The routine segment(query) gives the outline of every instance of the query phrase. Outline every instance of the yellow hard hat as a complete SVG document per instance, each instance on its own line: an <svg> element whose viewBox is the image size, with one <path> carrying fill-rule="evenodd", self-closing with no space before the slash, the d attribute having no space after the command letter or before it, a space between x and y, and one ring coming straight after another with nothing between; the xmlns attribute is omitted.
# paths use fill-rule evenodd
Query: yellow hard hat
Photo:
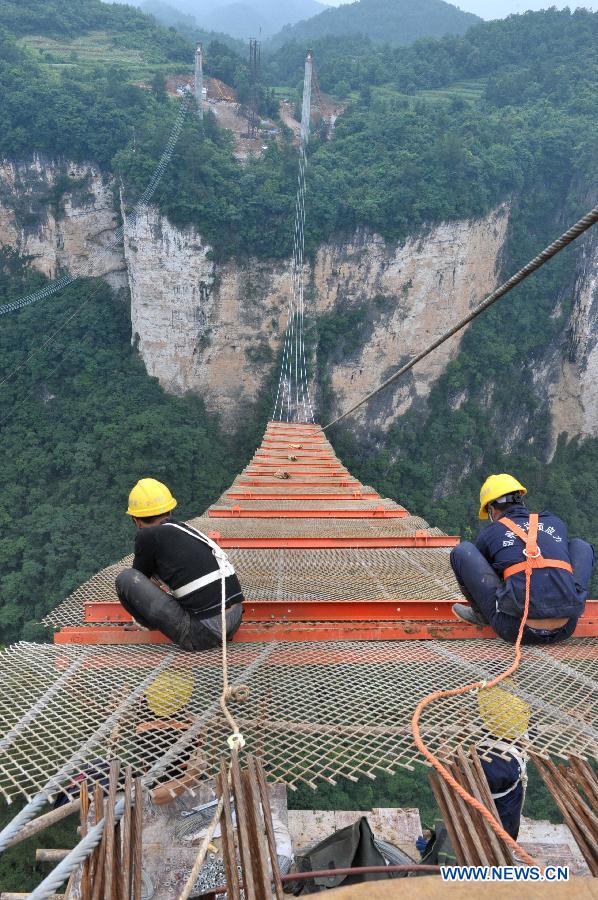
<svg viewBox="0 0 598 900"><path fill-rule="evenodd" d="M483 688L478 691L478 706L481 717L487 729L496 737L511 740L518 739L527 731L531 714L531 710L528 704L511 691L512 684L506 679L501 685L488 688Z"/></svg>
<svg viewBox="0 0 598 900"><path fill-rule="evenodd" d="M486 508L488 504L507 494L510 494L518 491L523 494L527 494L527 489L515 478L511 474L491 474L485 481L480 490L480 503L479 518L484 519L488 517L487 509Z"/></svg>
<svg viewBox="0 0 598 900"><path fill-rule="evenodd" d="M189 702L193 692L194 680L192 674L175 672L164 672L156 677L146 690L145 694L148 705L153 713L159 717L167 717L173 715Z"/></svg>
<svg viewBox="0 0 598 900"><path fill-rule="evenodd" d="M127 514L141 518L154 516L168 512L177 506L177 502L166 485L152 478L145 478L138 481L130 493Z"/></svg>

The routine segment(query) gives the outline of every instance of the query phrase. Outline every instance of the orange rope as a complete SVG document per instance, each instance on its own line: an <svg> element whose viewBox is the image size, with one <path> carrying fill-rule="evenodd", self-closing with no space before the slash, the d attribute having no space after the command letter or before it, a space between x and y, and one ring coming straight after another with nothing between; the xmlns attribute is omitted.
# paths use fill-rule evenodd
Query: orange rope
<svg viewBox="0 0 598 900"><path fill-rule="evenodd" d="M464 694L471 690L492 687L505 680L518 669L521 659L521 644L523 633L529 610L532 567L532 559L526 556L525 583L525 605L515 645L515 654L513 662L506 670L488 682L480 681L449 690L438 690L423 698L415 709L411 724L414 741L418 749L442 777L464 801L472 807L485 819L496 834L528 865L533 866L539 865L505 830L484 805L462 787L448 770L425 745L420 733L419 722L422 712L426 706L438 699ZM532 516L538 514L530 514L530 532L532 532Z"/></svg>

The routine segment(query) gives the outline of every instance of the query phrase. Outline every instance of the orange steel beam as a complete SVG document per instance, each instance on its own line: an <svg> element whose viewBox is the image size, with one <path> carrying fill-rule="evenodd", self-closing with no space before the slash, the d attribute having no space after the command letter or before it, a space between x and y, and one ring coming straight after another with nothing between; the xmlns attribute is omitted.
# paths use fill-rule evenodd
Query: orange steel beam
<svg viewBox="0 0 598 900"><path fill-rule="evenodd" d="M230 535L223 537L217 532L210 531L207 535L224 549L321 549L344 548L391 548L395 547L404 548L453 548L460 542L459 536L431 535L420 536L416 535L380 537L371 536L357 537L321 537L317 538L299 537L266 538L262 537L234 537Z"/></svg>
<svg viewBox="0 0 598 900"><path fill-rule="evenodd" d="M66 627L55 633L53 639L55 644L110 645L164 644L172 644L171 640L158 631L150 631L139 629L128 629L120 625L118 626Z"/></svg>
<svg viewBox="0 0 598 900"><path fill-rule="evenodd" d="M322 440L324 437L321 431L315 432L310 432L302 430L290 431L284 431L280 430L275 432L271 431L267 431L265 436L269 439L273 440L277 440L279 439L296 441L303 440Z"/></svg>
<svg viewBox="0 0 598 900"><path fill-rule="evenodd" d="M256 451L253 458L256 459L273 458L271 459L287 458L292 455L298 459L312 459L337 460L336 454L332 450L324 452L320 450L308 451L301 449L297 449L290 447L281 450L267 448L265 449L261 448Z"/></svg>
<svg viewBox="0 0 598 900"><path fill-rule="evenodd" d="M431 621L453 619L451 608L455 600L441 600L433 601L412 600L392 601L344 600L297 601L254 600L243 603L243 620L257 622L286 621L359 621L382 620L386 621L403 620L409 621L416 620ZM133 618L118 601L107 600L105 601L87 601L84 605L84 624L125 623L133 623Z"/></svg>
<svg viewBox="0 0 598 900"><path fill-rule="evenodd" d="M479 627L447 623L367 623L307 623L291 626L287 623L273 623L267 626L249 622L240 626L233 639L235 643L245 643L271 641L286 642L341 641L373 641L420 640L485 638L496 637L490 627Z"/></svg>
<svg viewBox="0 0 598 900"><path fill-rule="evenodd" d="M314 469L332 469L339 468L341 464L337 459L333 459L326 461L311 462L311 460L292 460L285 456L278 458L269 457L259 458L254 458L249 465L263 467L270 467L279 466L280 463L290 464L292 466L298 466L309 465Z"/></svg>
<svg viewBox="0 0 598 900"><path fill-rule="evenodd" d="M340 467L337 469L329 469L326 473L319 469L309 469L304 466L298 469L291 465L286 464L283 466L271 466L255 469L248 465L242 474L257 476L261 475L265 478L272 478L275 472L288 472L290 476L297 475L311 475L315 478L329 478L330 476L337 477L340 475L348 475L347 470Z"/></svg>
<svg viewBox="0 0 598 900"><path fill-rule="evenodd" d="M233 639L233 643L269 642L354 641L370 641L421 640L495 638L495 634L489 626L472 626L449 622L362 622L299 623L292 626L287 622L276 622L269 624L247 622L242 624ZM171 644L170 640L159 631L128 630L121 626L66 627L54 635L54 643L64 645L71 644L94 645L134 645ZM586 624L580 621L575 632L575 637L598 637L598 621ZM335 664L342 664L344 660L341 653ZM311 656L308 661L311 665L316 661ZM332 662L328 659L321 662Z"/></svg>
<svg viewBox="0 0 598 900"><path fill-rule="evenodd" d="M241 625L233 639L234 643L279 641L292 642L359 640L373 641L380 640L404 640L490 638L495 636L491 628L447 623L343 623L308 623L291 626L285 622L265 624L247 622ZM137 629L126 629L122 626L66 627L54 635L54 643L61 645L71 644L86 645L156 645L171 644L171 640L160 632Z"/></svg>
<svg viewBox="0 0 598 900"><path fill-rule="evenodd" d="M327 446L332 449L330 444L325 440L313 440L291 439L285 440L278 438L276 439L264 440L258 449L264 448L271 449L279 449L286 450L290 449L321 450Z"/></svg>
<svg viewBox="0 0 598 900"><path fill-rule="evenodd" d="M404 509L342 509L338 510L314 509L288 509L280 510L258 509L243 509L239 507L224 508L212 507L208 509L208 517L213 518L312 518L316 519L323 518L366 518L370 519L391 518L403 518L409 515L408 511Z"/></svg>
<svg viewBox="0 0 598 900"><path fill-rule="evenodd" d="M379 499L380 495L374 492L355 492L348 491L344 493L297 493L283 492L271 493L267 492L261 493L257 493L249 491L243 492L232 491L225 494L229 499L262 500L344 500L351 501L363 499Z"/></svg>
<svg viewBox="0 0 598 900"><path fill-rule="evenodd" d="M454 618L451 610L454 600L427 601L423 600L325 600L303 601L254 600L243 603L243 620L252 622L293 621L307 622L326 621L446 621ZM131 616L118 601L89 601L84 604L84 622L88 624L111 623L129 623L133 621Z"/></svg>
<svg viewBox="0 0 598 900"><path fill-rule="evenodd" d="M266 427L266 433L271 432L276 432L287 431L291 433L302 431L308 431L314 434L323 434L322 429L319 425L315 425L307 422L303 423L297 422L284 422L269 422Z"/></svg>
<svg viewBox="0 0 598 900"><path fill-rule="evenodd" d="M286 466L275 467L271 467L274 471L268 471L264 469L258 470L252 469L248 467L241 473L246 476L265 478L272 478L275 471L284 471L288 471L292 478L293 475L307 475L314 478L334 478L347 477L349 474L347 470L340 468L336 471L326 472L307 470L299 470Z"/></svg>
<svg viewBox="0 0 598 900"><path fill-rule="evenodd" d="M328 622L332 621L375 622L382 621L388 623L422 621L430 622L457 621L452 613L452 605L457 601L442 599L431 601L416 599L398 600L336 600L304 601L246 600L243 606L243 621L267 623L278 622ZM134 620L118 601L89 601L84 604L84 620L85 624L130 623ZM576 634L580 634L580 630L595 629L598 635L598 601L589 601L583 616L579 622Z"/></svg>
<svg viewBox="0 0 598 900"><path fill-rule="evenodd" d="M287 486L298 486L302 487L307 486L324 486L328 485L338 487L349 487L358 488L364 486L357 480L348 480L341 477L330 478L324 484L320 481L303 480L299 482L293 482L292 478L290 479L257 480L256 478L250 479L246 479L239 477L234 484L246 486L256 486L279 487L286 482L289 482Z"/></svg>

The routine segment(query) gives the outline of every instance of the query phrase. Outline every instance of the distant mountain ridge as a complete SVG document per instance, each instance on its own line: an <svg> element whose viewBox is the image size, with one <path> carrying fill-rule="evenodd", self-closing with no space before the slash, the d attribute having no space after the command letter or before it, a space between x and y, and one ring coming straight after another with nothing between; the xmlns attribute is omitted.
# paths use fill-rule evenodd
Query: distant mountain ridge
<svg viewBox="0 0 598 900"><path fill-rule="evenodd" d="M199 28L209 31L223 32L235 38L245 39L249 37L264 38L271 37L285 27L317 15L326 10L326 4L313 0L236 0L230 3L225 0L172 0L166 5L159 0L142 0L139 5L146 11L155 15L160 20L165 22L165 14L184 25L195 22Z"/></svg>
<svg viewBox="0 0 598 900"><path fill-rule="evenodd" d="M417 4L409 0L359 0L353 3L325 10L309 20L285 27L273 38L272 45L279 46L290 41L304 42L330 35L336 36L362 34L375 41L401 45L411 43L421 37L440 37L447 34L463 34L469 27L481 23L482 19L442 0L417 0Z"/></svg>

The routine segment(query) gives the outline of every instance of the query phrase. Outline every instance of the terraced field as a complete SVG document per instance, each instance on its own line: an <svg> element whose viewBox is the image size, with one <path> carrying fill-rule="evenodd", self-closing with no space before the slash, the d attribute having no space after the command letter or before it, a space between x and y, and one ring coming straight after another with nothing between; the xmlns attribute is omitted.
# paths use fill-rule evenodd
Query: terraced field
<svg viewBox="0 0 598 900"><path fill-rule="evenodd" d="M108 66L118 66L126 70L129 80L143 83L149 81L156 72L163 72L165 76L169 74L180 73L181 64L159 62L148 59L147 51L133 49L119 46L117 41L106 32L96 31L68 40L56 40L45 36L29 35L20 39L19 43L35 53L41 63L55 69L94 67L100 64Z"/></svg>

